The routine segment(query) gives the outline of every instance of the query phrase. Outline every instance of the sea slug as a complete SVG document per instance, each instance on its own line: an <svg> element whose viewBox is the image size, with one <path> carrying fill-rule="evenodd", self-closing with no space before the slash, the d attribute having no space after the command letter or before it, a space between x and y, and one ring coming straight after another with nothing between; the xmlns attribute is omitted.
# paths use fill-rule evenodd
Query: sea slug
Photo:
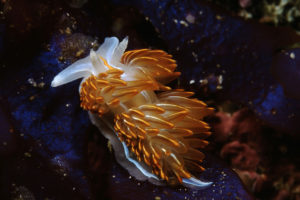
<svg viewBox="0 0 300 200"><path fill-rule="evenodd" d="M205 169L200 165L205 155L197 149L205 147L208 143L205 139L211 134L209 125L202 120L204 116L211 114L214 110L201 101L191 97L194 92L188 92L181 89L172 89L165 85L179 76L181 72L174 72L177 65L172 56L161 50L140 49L125 52L129 40L125 38L121 43L116 37L107 38L97 51L90 50L90 55L77 61L59 73L50 84L54 87L62 85L77 79L82 79L79 89L81 104L82 108L89 111L89 115L91 120L112 144L118 162L129 171L129 173L139 180L148 180L155 184L167 183L171 185L181 184L189 187L204 188L209 186L212 182L203 182L192 175L190 171L201 171Z"/></svg>

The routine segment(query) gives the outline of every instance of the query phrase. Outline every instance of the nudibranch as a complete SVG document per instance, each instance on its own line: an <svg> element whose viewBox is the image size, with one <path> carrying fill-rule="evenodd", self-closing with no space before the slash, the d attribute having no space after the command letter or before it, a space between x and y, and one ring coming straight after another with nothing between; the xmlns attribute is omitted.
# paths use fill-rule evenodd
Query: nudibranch
<svg viewBox="0 0 300 200"><path fill-rule="evenodd" d="M77 61L59 73L50 84L54 87L62 85L77 79L82 79L79 89L81 107L89 112L90 119L110 141L114 150L117 161L135 177L139 180L148 180L155 184L167 183L173 185L181 184L190 187L203 188L209 186L212 182L204 182L192 175L191 171L201 171L205 169L200 165L205 155L197 149L205 147L208 143L205 139L211 134L209 125L202 121L203 117L212 113L213 109L208 107L204 102L191 97L194 93L178 89L172 89L165 85L179 76L181 72L173 72L177 66L171 55L161 50L140 49L125 52L128 42L127 36L121 43L116 37L107 38L97 51L91 50L89 56Z"/></svg>

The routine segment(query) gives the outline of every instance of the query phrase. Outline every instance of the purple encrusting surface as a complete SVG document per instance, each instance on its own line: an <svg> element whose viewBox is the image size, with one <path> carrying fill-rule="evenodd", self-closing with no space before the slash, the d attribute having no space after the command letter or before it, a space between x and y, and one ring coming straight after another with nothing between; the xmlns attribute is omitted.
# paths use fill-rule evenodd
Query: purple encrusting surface
<svg viewBox="0 0 300 200"><path fill-rule="evenodd" d="M182 188L172 188L168 186L156 186L150 183L137 181L129 175L127 171L121 167L112 159L106 159L114 155L107 151L105 139L100 136L101 144L91 153L100 155L95 162L91 162L91 165L101 164L94 168L95 174L86 173L87 169L85 164L86 156L85 149L88 145L88 136L90 131L98 137L100 133L90 124L87 113L80 108L79 104L78 87L79 81L57 88L50 88L52 77L67 65L56 61L59 54L56 42L60 40L55 36L51 43L49 52L42 51L30 64L14 74L14 79L8 78L1 80L7 83L13 82L13 84L1 85L1 94L2 100L7 106L3 115L3 123L7 123L4 118L8 118L11 123L7 128L11 127L13 131L6 130L5 136L14 138L15 148L9 153L19 155L13 160L9 160L10 164L3 167L4 172L10 174L8 178L3 180L3 184L10 182L18 186L25 186L32 196L38 199L54 197L61 199L67 198L88 199L99 196L111 199L134 199L138 198L151 199L158 197L162 199L230 199L234 198L251 199L236 174L217 158L208 155L204 165L207 169L203 174L196 176L204 180L214 182L212 186L203 190L195 190ZM44 88L33 87L28 79L46 83ZM18 149L17 144L23 144ZM95 186L97 191L91 191ZM54 191L60 191L57 195Z"/></svg>
<svg viewBox="0 0 300 200"><path fill-rule="evenodd" d="M165 186L166 187L158 187L147 182L131 181L133 178L130 176L120 176L120 172L125 171L119 166L113 166L112 170L111 189L115 192L112 191L113 199L117 199L122 193L124 197L129 199L135 195L142 199L155 199L155 197L160 197L162 200L165 199L179 200L184 199L196 199L200 200L219 199L252 199L240 183L240 180L236 176L234 172L228 168L224 168L224 164L218 159L211 155L208 155L204 163L203 164L206 169L207 170L200 175L196 175L203 180L208 180L214 182L211 186L207 188L202 190L198 190L182 187L178 187L174 188ZM152 191L152 193L145 192L143 191Z"/></svg>
<svg viewBox="0 0 300 200"><path fill-rule="evenodd" d="M4 162L0 167L0 197L7 199L17 194L21 187L26 188L27 194L39 199L153 199L157 197L165 199L252 199L251 195L245 190L238 176L216 157L208 154L204 163L206 171L196 176L201 179L214 182L214 186L198 191L181 187L155 186L147 182L139 182L129 175L127 171L118 165L113 158L113 154L107 150L107 143L96 128L91 125L87 113L79 107L78 85L79 81L57 88L50 88L52 77L71 63L58 61L62 51L61 42L67 40L65 35L57 30L67 28L62 21L70 15L76 19L77 33L98 38L101 44L105 36L111 36L113 31L109 30L111 9L105 12L97 9L106 9L98 4L86 6L84 14L55 1L49 2L36 7L38 0L29 5L26 1L18 1L23 14L34 13L42 8L49 12L45 17L48 21L42 20L37 25L32 22L33 29L19 35L8 28L9 24L1 26L0 52L6 67L1 67L1 106L0 119L2 129L0 136L0 157ZM215 95L218 101L229 99L239 103L247 104L261 115L261 118L273 126L288 130L297 130L300 110L299 101L293 96L294 90L287 92L291 97L285 96L285 87L293 85L293 80L280 77L281 66L272 65L275 57L290 66L284 72L289 75L299 60L295 59L291 62L278 51L299 39L291 30L271 27L241 20L220 11L208 4L192 1L130 1L131 5L140 9L143 14L149 18L151 24L158 30L169 53L173 54L178 63L178 70L182 72L179 86L196 91L202 89L199 81L211 76L216 77L222 75L223 79L222 85L223 89L218 89L209 82L210 93ZM13 3L11 21L21 23L24 17L18 15ZM122 37L129 34L129 44L133 44L140 40L130 36L132 30L118 35ZM42 48L43 43L49 43L49 52ZM33 86L33 82L46 84L40 87ZM77 59L74 55L64 59L69 60ZM145 47L152 45L139 41ZM299 51L295 51L295 58L299 57ZM50 14L52 9L57 11L54 15ZM85 49L85 56L90 49ZM114 5L120 5L117 0Z"/></svg>
<svg viewBox="0 0 300 200"><path fill-rule="evenodd" d="M232 16L228 13L219 10L204 1L175 1L167 0L163 1L149 0L143 1L132 1L128 4L137 6L156 28L167 45L170 52L176 59L179 65L178 70L182 72L182 76L179 78L181 87L189 88L195 91L199 91L201 87L201 80L213 77L222 77L222 89L218 90L214 84L208 81L208 86L212 92L215 92L219 100L231 100L237 103L241 103L251 108L267 123L272 126L295 134L299 129L300 112L299 87L296 86L300 78L298 71L295 66L300 66L299 58L300 54L298 49L291 50L288 55L293 52L296 58L289 58L281 62L278 68L285 73L277 72L277 77L272 73L273 63L283 54L280 50L288 48L288 46L300 41L300 37L290 28L273 27L252 21L246 21L240 18ZM291 86L299 89L289 89ZM293 72L293 76L286 75ZM288 92L293 90L292 95Z"/></svg>

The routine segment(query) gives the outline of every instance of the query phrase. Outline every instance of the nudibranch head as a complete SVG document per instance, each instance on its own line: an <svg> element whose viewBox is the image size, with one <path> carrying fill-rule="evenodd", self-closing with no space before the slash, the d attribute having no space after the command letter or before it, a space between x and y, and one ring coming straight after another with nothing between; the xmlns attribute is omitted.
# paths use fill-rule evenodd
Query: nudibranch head
<svg viewBox="0 0 300 200"><path fill-rule="evenodd" d="M90 50L90 55L85 58L79 60L68 67L57 75L52 81L51 86L54 87L65 84L74 80L81 78L83 78L83 82L87 78L92 75L96 76L100 73L106 72L110 67L112 65L121 63L117 60L120 60L124 52L127 47L128 41L126 37L120 44L117 38L113 37L111 38L106 38L104 44L101 45L97 51ZM118 67L113 67L116 69Z"/></svg>
<svg viewBox="0 0 300 200"><path fill-rule="evenodd" d="M131 174L140 179L138 173L150 180L164 180L171 184L183 184L188 186L202 188L211 184L197 179L191 174L191 170L203 171L204 169L200 164L204 158L204 154L197 149L204 147L209 143L204 139L210 135L208 124L202 121L203 117L212 113L213 109L208 107L202 101L192 98L193 93L178 89L173 89L164 85L179 76L180 72L174 72L177 66L171 55L159 50L140 49L125 52L128 41L126 37L120 44L116 37L107 38L97 51L91 50L90 55L74 63L56 76L51 85L55 87L77 79L82 78L79 90L82 108L89 111L92 122L99 127L104 134L112 143L118 160ZM106 133L100 124L103 119L115 133ZM107 116L114 116L114 121Z"/></svg>

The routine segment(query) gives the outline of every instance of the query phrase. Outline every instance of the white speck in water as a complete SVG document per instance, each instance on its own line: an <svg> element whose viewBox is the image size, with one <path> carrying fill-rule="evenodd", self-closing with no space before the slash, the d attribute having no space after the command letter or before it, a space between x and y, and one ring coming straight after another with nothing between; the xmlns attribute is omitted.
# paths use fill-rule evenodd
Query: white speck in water
<svg viewBox="0 0 300 200"><path fill-rule="evenodd" d="M195 16L191 15L193 14L188 13L185 19L186 19L187 22L191 23L195 23Z"/></svg>
<svg viewBox="0 0 300 200"><path fill-rule="evenodd" d="M177 24L178 22L178 20L177 19L172 20L175 21L173 22Z"/></svg>
<svg viewBox="0 0 300 200"><path fill-rule="evenodd" d="M36 81L32 78L30 78L27 80L29 84L30 84L34 87L38 86L37 85Z"/></svg>
<svg viewBox="0 0 300 200"><path fill-rule="evenodd" d="M192 52L193 57L194 57L196 62L198 62L198 55L194 52Z"/></svg>
<svg viewBox="0 0 300 200"><path fill-rule="evenodd" d="M189 80L191 81L188 83L193 84L195 83L195 80Z"/></svg>
<svg viewBox="0 0 300 200"><path fill-rule="evenodd" d="M208 80L206 79L202 79L198 81L200 82L200 83L204 85L208 84Z"/></svg>
<svg viewBox="0 0 300 200"><path fill-rule="evenodd" d="M295 53L293 52L290 53L290 58L293 59L295 59Z"/></svg>
<svg viewBox="0 0 300 200"><path fill-rule="evenodd" d="M42 88L46 85L45 84L44 82L40 82L38 85L39 88Z"/></svg>
<svg viewBox="0 0 300 200"><path fill-rule="evenodd" d="M186 21L182 20L180 20L180 24L185 25L183 26L188 27L188 23Z"/></svg>
<svg viewBox="0 0 300 200"><path fill-rule="evenodd" d="M30 158L31 156L32 155L28 152L26 152L25 151L24 156Z"/></svg>
<svg viewBox="0 0 300 200"><path fill-rule="evenodd" d="M222 20L224 18L222 16L218 15L216 15L216 19L218 20Z"/></svg>
<svg viewBox="0 0 300 200"><path fill-rule="evenodd" d="M220 76L219 74L218 79L219 84L222 84L223 80L223 76L221 74Z"/></svg>

